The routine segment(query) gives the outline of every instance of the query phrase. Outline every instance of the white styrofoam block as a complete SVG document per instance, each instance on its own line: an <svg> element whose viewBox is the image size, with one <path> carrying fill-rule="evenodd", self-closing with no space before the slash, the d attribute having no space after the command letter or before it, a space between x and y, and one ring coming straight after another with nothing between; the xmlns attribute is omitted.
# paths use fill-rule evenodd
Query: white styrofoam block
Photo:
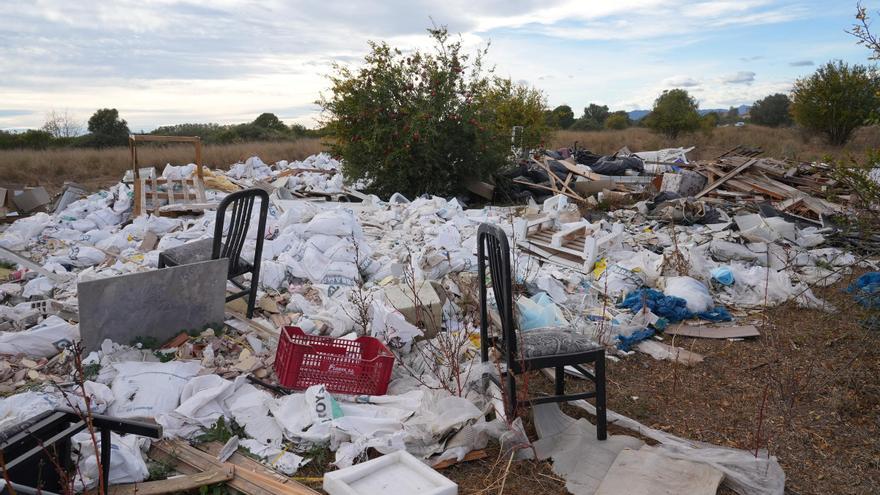
<svg viewBox="0 0 880 495"><path fill-rule="evenodd" d="M375 494L392 495L458 495L458 485L437 472L406 451L398 451L360 464L324 474L323 490L332 495L371 495Z"/></svg>

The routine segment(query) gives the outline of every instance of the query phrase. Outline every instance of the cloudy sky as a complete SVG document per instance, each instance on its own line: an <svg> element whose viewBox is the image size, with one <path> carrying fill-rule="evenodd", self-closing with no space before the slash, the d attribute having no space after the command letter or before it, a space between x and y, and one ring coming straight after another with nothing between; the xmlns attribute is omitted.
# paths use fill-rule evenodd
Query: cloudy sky
<svg viewBox="0 0 880 495"><path fill-rule="evenodd" d="M357 65L367 50L367 40L384 40L405 50L427 46L426 26L447 25L472 50L491 42L488 59L498 74L542 88L550 105L570 104L578 114L591 101L626 110L648 108L661 90L681 86L697 97L703 109L747 104L770 93L789 90L792 82L833 57L865 64L868 52L843 31L852 24L856 0L434 0L315 1L277 0L236 0L190 1L164 0L0 0L0 129L39 127L49 110L67 111L84 122L96 108L117 107L133 131L150 130L160 125L187 122L247 122L263 111L274 112L287 122L313 126L320 111L314 102L325 89L332 62ZM868 2L868 7L880 10L880 1Z"/></svg>

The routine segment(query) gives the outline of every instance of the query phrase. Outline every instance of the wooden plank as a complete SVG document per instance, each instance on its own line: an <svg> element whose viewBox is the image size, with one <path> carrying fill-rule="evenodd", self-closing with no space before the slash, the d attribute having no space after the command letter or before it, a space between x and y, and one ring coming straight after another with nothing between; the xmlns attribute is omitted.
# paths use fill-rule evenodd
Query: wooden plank
<svg viewBox="0 0 880 495"><path fill-rule="evenodd" d="M196 474L187 475L161 480L139 483L126 484L111 486L109 490L109 495L157 495L184 492L202 487L232 480L234 476L234 468L230 466L223 469L213 469Z"/></svg>
<svg viewBox="0 0 880 495"><path fill-rule="evenodd" d="M487 454L485 450L475 450L466 454L462 460L458 461L455 459L448 459L440 462L432 467L436 470L441 470L463 462L468 462L481 459L486 458L488 454Z"/></svg>
<svg viewBox="0 0 880 495"><path fill-rule="evenodd" d="M716 181L709 185L702 191L695 196L695 199L697 199L712 191L721 185L728 180L732 178L745 170L757 161L756 159L751 159L742 165L736 168L732 171L726 174Z"/></svg>
<svg viewBox="0 0 880 495"><path fill-rule="evenodd" d="M235 451L226 461L236 466L237 471L245 470L251 472L260 473L271 478L278 483L287 483L293 480L267 467L256 460L239 453ZM223 444L216 442L208 442L199 445L197 448L215 457L218 456L223 448Z"/></svg>
<svg viewBox="0 0 880 495"><path fill-rule="evenodd" d="M200 137L194 136L168 136L160 135L138 134L133 134L129 136L131 140L137 142L167 142L190 143L200 142Z"/></svg>
<svg viewBox="0 0 880 495"><path fill-rule="evenodd" d="M318 495L315 491L292 480L287 483L278 482L269 476L245 469L235 469L233 479L228 482L229 486L247 495L270 495L274 494L297 495ZM169 460L177 460L194 468L204 471L220 467L235 466L230 463L222 463L213 456L197 449L179 440L165 440L153 444L151 454Z"/></svg>
<svg viewBox="0 0 880 495"><path fill-rule="evenodd" d="M692 326L680 324L667 328L663 334L699 338L720 339L757 337L761 334L754 325L731 326Z"/></svg>
<svg viewBox="0 0 880 495"><path fill-rule="evenodd" d="M148 208L151 210L155 210L158 206L158 185L155 177L151 177L151 197L152 201Z"/></svg>

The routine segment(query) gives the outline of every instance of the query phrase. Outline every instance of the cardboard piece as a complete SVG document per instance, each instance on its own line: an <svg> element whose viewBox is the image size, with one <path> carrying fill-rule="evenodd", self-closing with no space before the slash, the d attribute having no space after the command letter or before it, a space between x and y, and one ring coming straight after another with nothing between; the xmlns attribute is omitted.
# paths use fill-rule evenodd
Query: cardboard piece
<svg viewBox="0 0 880 495"><path fill-rule="evenodd" d="M419 284L415 295L410 287L403 285L390 286L385 289L386 302L394 309L398 310L409 323L424 328L425 338L431 338L440 330L442 323L442 308L444 301L430 282L426 281Z"/></svg>
<svg viewBox="0 0 880 495"><path fill-rule="evenodd" d="M674 459L644 447L639 450L625 449L620 452L596 491L596 495L675 495L679 494L700 495L712 495L716 494L724 474L709 465L683 460Z"/></svg>
<svg viewBox="0 0 880 495"><path fill-rule="evenodd" d="M747 338L760 336L760 333L754 325L730 326L691 326L679 324L668 328L664 331L664 334L700 338L721 339L736 338Z"/></svg>
<svg viewBox="0 0 880 495"><path fill-rule="evenodd" d="M51 200L46 190L41 185L40 187L28 188L22 191L15 191L13 195L12 199L16 207L20 212L27 213L32 211L44 205L48 204Z"/></svg>
<svg viewBox="0 0 880 495"><path fill-rule="evenodd" d="M80 322L80 332L86 352L98 349L103 341L108 338L118 343L129 344L138 337L155 339L159 343L167 341L186 330L200 330L209 325L222 325L224 321L224 310L228 262L225 258L186 265L83 282L78 284L78 299Z"/></svg>
<svg viewBox="0 0 880 495"><path fill-rule="evenodd" d="M585 196L592 195L613 187L613 182L610 180L579 180L573 184L573 189L579 194Z"/></svg>

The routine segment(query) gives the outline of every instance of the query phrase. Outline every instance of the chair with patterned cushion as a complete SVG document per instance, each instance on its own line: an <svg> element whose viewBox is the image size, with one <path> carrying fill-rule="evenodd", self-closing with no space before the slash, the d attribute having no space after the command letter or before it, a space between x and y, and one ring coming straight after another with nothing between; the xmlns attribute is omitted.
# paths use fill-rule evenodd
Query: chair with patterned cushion
<svg viewBox="0 0 880 495"><path fill-rule="evenodd" d="M229 261L228 278L240 291L226 297L226 302L248 295L247 317L252 318L256 299L269 199L268 193L261 189L253 188L235 192L228 195L221 201L216 214L214 237L186 243L161 252L159 256L158 267L162 268L195 263L227 257ZM260 205L254 259L253 264L240 256L249 230L255 199L260 199ZM247 273L251 273L250 286L245 286L238 278ZM232 209L228 229L224 238L226 210Z"/></svg>
<svg viewBox="0 0 880 495"><path fill-rule="evenodd" d="M478 230L478 275L480 288L481 326L481 361L489 361L489 346L495 347L506 367L501 378L505 380L506 399L505 408L508 416L515 416L521 406L563 402L581 399L595 398L597 419L597 438L604 441L607 437L604 348L590 338L566 327L552 327L517 331L514 316L509 242L506 235L502 229L495 225L481 224ZM520 399L517 395L516 376L532 370L538 370L551 367L555 373L555 395ZM565 394L565 369L568 365L594 382L594 390L586 392ZM489 309L487 305L487 262L500 323L500 335L489 336ZM594 364L592 373L581 365L588 363Z"/></svg>

